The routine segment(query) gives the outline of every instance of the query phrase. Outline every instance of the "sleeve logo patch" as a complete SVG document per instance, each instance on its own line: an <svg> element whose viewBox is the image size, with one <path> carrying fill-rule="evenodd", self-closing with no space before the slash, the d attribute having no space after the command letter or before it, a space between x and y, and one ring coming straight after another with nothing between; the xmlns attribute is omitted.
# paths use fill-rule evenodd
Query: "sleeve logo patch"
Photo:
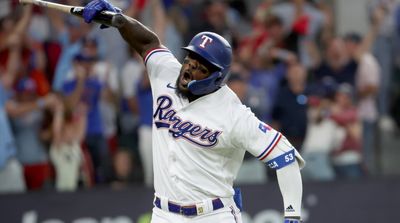
<svg viewBox="0 0 400 223"><path fill-rule="evenodd" d="M266 133L266 132L271 130L271 127L268 125L264 123L260 123L258 127L262 132Z"/></svg>

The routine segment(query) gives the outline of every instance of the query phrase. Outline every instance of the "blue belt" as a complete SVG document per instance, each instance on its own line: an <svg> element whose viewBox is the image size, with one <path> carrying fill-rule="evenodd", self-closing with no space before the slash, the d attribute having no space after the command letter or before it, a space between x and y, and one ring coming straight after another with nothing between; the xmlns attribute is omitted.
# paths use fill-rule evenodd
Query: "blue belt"
<svg viewBox="0 0 400 223"><path fill-rule="evenodd" d="M202 214L197 212L197 208L195 204L191 205L180 206L180 205L170 202L168 202L168 210L171 212L184 215L187 216L196 216L200 214ZM222 203L221 199L218 198L213 200L212 201L213 210L216 210L224 207L223 203ZM156 197L155 196L154 205L157 207L161 209L161 202L160 198Z"/></svg>

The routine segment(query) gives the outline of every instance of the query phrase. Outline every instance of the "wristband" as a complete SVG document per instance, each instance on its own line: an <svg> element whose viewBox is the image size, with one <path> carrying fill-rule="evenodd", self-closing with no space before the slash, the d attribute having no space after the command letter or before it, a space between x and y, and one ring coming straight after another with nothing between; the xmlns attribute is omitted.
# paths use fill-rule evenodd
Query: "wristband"
<svg viewBox="0 0 400 223"><path fill-rule="evenodd" d="M292 150L281 155L267 162L268 167L272 169L279 169L284 167L294 162L296 158L295 157L295 153L293 148Z"/></svg>

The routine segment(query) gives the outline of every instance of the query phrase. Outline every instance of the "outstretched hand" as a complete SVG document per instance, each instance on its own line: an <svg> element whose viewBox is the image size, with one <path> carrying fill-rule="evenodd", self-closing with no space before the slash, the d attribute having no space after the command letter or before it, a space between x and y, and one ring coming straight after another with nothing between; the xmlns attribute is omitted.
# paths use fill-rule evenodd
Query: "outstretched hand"
<svg viewBox="0 0 400 223"><path fill-rule="evenodd" d="M110 11L118 13L122 12L121 11L119 8L115 7L110 3L106 0L93 0L84 7L83 12L84 21L88 23L89 23L93 20L96 15L102 11L107 10L105 11ZM108 26L102 24L100 27L101 28L107 28Z"/></svg>

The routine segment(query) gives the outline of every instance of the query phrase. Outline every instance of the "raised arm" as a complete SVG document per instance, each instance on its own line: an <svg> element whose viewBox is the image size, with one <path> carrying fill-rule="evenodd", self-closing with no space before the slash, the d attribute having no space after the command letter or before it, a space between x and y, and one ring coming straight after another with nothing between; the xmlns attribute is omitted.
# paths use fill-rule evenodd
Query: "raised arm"
<svg viewBox="0 0 400 223"><path fill-rule="evenodd" d="M63 102L61 98L60 98L53 107L53 118L51 128L52 143L55 145L57 145L61 142L62 134L62 129L64 125L64 114L65 110Z"/></svg>
<svg viewBox="0 0 400 223"><path fill-rule="evenodd" d="M76 80L77 80L75 88L73 89L71 93L65 96L65 102L66 106L71 107L73 107L78 104L81 99L83 92L84 92L86 79L88 75L89 71L83 67L84 66L78 64L74 64L74 71L77 78Z"/></svg>
<svg viewBox="0 0 400 223"><path fill-rule="evenodd" d="M67 29L65 24L64 22L64 18L62 15L61 17L59 13L57 10L48 8L46 11L47 15L52 26L55 30L57 34L59 34L63 32Z"/></svg>
<svg viewBox="0 0 400 223"><path fill-rule="evenodd" d="M372 20L369 31L368 32L361 43L361 45L356 54L355 57L356 60L360 60L361 56L365 53L370 51L378 33L382 23L386 15L385 10L381 7L377 7L372 13Z"/></svg>
<svg viewBox="0 0 400 223"><path fill-rule="evenodd" d="M150 2L152 11L152 15L154 19L153 22L153 27L154 31L158 37L161 43L165 41L165 32L166 28L168 21L167 23L168 17L167 19L166 13L161 1L159 0L151 0Z"/></svg>
<svg viewBox="0 0 400 223"><path fill-rule="evenodd" d="M6 66L5 74L0 76L0 80L5 88L10 88L14 81L17 75L16 75L21 64L20 58L21 56L21 45L23 40L23 36L26 31L32 12L32 6L30 5L23 8L22 16L16 23L12 32L8 34L6 41L0 44L0 49L3 46L9 48L9 57Z"/></svg>
<svg viewBox="0 0 400 223"><path fill-rule="evenodd" d="M20 44L21 40L20 36L16 35L11 35L7 43L9 50L9 56L6 67L5 73L2 75L0 75L0 80L5 88L11 88L17 75L16 76L19 67L20 65L20 60L21 48Z"/></svg>
<svg viewBox="0 0 400 223"><path fill-rule="evenodd" d="M157 35L137 20L127 16L121 14L121 23L118 29L121 35L128 44L134 49L144 58L146 52L153 48L161 47L160 41ZM91 22L95 16L95 15L104 10L119 12L120 10L111 5L107 0L94 0L85 6L83 14L84 18L86 22Z"/></svg>
<svg viewBox="0 0 400 223"><path fill-rule="evenodd" d="M29 25L32 14L32 5L28 5L27 7L24 7L22 16L21 18L16 25L14 31L17 34L22 35L27 29L28 25Z"/></svg>

